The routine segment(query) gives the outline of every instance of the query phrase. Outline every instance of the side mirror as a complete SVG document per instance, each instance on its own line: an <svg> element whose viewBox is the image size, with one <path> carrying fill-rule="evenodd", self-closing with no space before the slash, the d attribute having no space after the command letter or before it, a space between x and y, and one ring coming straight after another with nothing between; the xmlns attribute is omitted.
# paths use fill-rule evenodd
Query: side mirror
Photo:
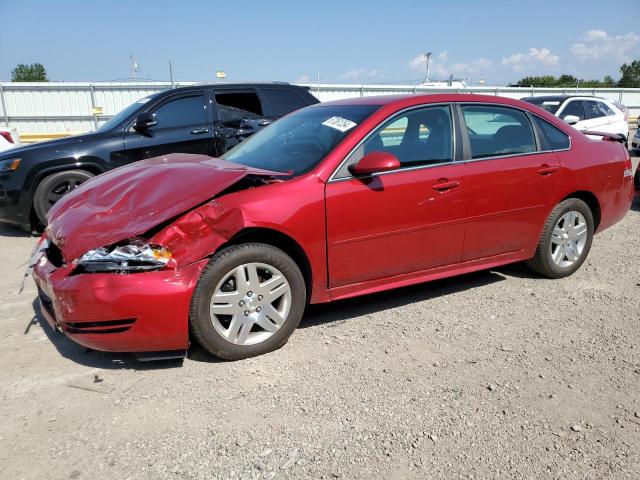
<svg viewBox="0 0 640 480"><path fill-rule="evenodd" d="M579 122L580 120L580 118L578 116L574 115L567 115L563 117L563 120L570 125L573 125Z"/></svg>
<svg viewBox="0 0 640 480"><path fill-rule="evenodd" d="M349 171L356 176L366 175L399 169L401 166L400 162L396 156L388 152L382 151L374 151L363 156L358 163L349 166Z"/></svg>
<svg viewBox="0 0 640 480"><path fill-rule="evenodd" d="M140 133L145 133L148 129L157 125L157 120L156 115L150 112L144 112L137 116L133 125L133 129Z"/></svg>

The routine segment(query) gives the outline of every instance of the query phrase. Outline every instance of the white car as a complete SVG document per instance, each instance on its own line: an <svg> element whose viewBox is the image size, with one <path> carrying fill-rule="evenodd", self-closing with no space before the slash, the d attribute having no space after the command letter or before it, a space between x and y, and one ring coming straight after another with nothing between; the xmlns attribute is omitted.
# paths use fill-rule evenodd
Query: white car
<svg viewBox="0 0 640 480"><path fill-rule="evenodd" d="M524 98L522 100L536 105L564 120L579 131L590 131L623 135L626 141L629 135L628 116L628 111L623 111L611 101L597 97L567 96L540 96Z"/></svg>
<svg viewBox="0 0 640 480"><path fill-rule="evenodd" d="M0 152L16 147L21 145L20 137L16 129L11 127L0 127Z"/></svg>

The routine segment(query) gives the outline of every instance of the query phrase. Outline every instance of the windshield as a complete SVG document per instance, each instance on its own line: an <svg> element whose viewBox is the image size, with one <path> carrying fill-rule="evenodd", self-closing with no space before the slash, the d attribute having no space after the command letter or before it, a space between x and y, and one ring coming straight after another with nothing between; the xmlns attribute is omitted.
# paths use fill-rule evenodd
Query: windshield
<svg viewBox="0 0 640 480"><path fill-rule="evenodd" d="M523 100L527 102L531 103L553 114L555 114L563 102L563 99L555 98L547 98L541 97L539 98L528 98Z"/></svg>
<svg viewBox="0 0 640 480"><path fill-rule="evenodd" d="M236 163L257 168L282 172L289 172L293 175L300 175L311 170L354 128L378 109L379 105L328 105L305 108L288 115L258 132L223 155L223 159Z"/></svg>
<svg viewBox="0 0 640 480"><path fill-rule="evenodd" d="M118 125L124 121L137 110L154 97L156 95L150 95L152 96L145 97L130 105L100 126L96 131L105 131L109 130Z"/></svg>

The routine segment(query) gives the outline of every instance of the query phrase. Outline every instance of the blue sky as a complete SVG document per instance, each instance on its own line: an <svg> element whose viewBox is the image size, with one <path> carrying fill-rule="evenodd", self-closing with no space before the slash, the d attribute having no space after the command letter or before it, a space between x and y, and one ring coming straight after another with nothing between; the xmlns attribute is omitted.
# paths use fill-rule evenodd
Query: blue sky
<svg viewBox="0 0 640 480"><path fill-rule="evenodd" d="M617 79L619 64L640 57L640 0L628 0L485 1L328 1L201 1L78 1L0 0L0 80L9 81L11 69L18 63L44 63L51 80L78 81L101 81L130 78L130 53L139 61L138 78L169 80L168 61L172 59L176 81L213 81L217 70L225 70L229 81L256 80L315 81L317 69L322 83L372 83L419 82L426 72L421 52L433 51L432 78L460 77L475 82L482 78L489 84L504 84L526 75L570 73L580 77L601 77L609 73Z"/></svg>

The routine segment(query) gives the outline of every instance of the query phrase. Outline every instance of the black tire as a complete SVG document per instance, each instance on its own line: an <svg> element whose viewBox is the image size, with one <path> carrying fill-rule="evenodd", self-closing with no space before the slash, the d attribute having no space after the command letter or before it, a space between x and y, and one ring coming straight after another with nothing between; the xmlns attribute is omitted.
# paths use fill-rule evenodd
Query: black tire
<svg viewBox="0 0 640 480"><path fill-rule="evenodd" d="M217 357L227 360L238 360L263 354L277 349L284 345L299 323L306 307L306 287L304 278L297 264L283 251L271 245L259 243L247 243L231 246L223 249L214 255L204 269L196 286L190 307L189 326L193 336L202 347ZM277 331L272 336L260 343L252 345L237 345L224 338L213 326L210 313L210 301L219 282L231 271L237 267L252 262L268 264L278 269L285 277L291 289L291 304L287 318Z"/></svg>
<svg viewBox="0 0 640 480"><path fill-rule="evenodd" d="M54 203L58 200L65 194L74 189L82 183L94 176L92 173L82 170L76 170L63 171L52 174L46 177L39 183L34 195L34 201L33 206L36 217L43 226L47 226L47 213Z"/></svg>
<svg viewBox="0 0 640 480"><path fill-rule="evenodd" d="M566 277L578 270L587 257L591 247L594 233L594 225L593 214L590 208L584 201L574 198L568 198L557 205L550 214L546 222L535 253L534 257L526 262L529 268L535 272L545 277L554 279ZM571 211L578 211L584 218L587 225L587 233L586 242L580 255L576 261L571 265L566 267L562 267L556 264L552 259L551 246L551 241L553 230L561 217Z"/></svg>

